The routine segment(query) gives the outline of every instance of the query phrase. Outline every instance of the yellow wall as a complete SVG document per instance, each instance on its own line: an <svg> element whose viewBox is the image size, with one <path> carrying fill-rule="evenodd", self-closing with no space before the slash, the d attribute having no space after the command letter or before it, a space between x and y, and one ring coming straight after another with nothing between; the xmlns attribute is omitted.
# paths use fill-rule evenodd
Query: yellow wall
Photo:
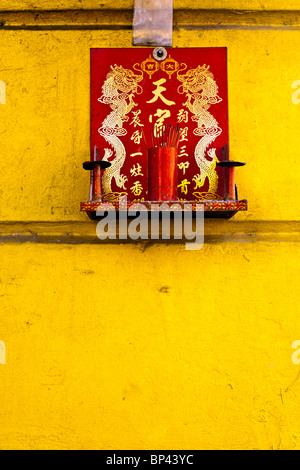
<svg viewBox="0 0 300 470"><path fill-rule="evenodd" d="M201 1L201 11L196 11L198 2L175 1L173 47L228 47L230 149L232 158L248 162L236 175L240 198L248 198L249 210L228 221L205 221L205 246L199 251L186 251L184 244L126 243L122 244L96 243L95 224L79 211L79 203L88 197L88 174L82 170L82 162L89 158L89 53L91 47L131 47L132 1L96 1L63 0L16 1L2 1L0 16L0 79L6 83L6 104L0 104L1 169L0 244L0 350L0 449L300 449L299 361L292 360L293 342L300 339L299 290L299 143L300 95L292 84L300 79L299 60L300 1L283 3L276 0L257 2L231 0L214 2L215 13L208 10L211 2Z"/></svg>

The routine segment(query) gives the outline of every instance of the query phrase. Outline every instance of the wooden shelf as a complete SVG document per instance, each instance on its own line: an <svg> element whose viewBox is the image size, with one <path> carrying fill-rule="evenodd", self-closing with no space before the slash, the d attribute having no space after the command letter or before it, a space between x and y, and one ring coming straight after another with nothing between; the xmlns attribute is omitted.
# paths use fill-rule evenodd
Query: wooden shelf
<svg viewBox="0 0 300 470"><path fill-rule="evenodd" d="M204 216L210 218L230 218L239 211L247 211L248 205L247 200L232 201L218 200L204 201L128 201L124 202L114 201L103 201L101 202L97 201L81 202L81 211L87 212L88 216L93 220L99 219L96 214L97 210L107 211L114 210L117 212L124 211L133 210L133 205L136 204L143 205L149 211L159 211L160 205L164 204L176 211L183 211L187 204L191 205L192 211L196 212L198 206L204 206Z"/></svg>

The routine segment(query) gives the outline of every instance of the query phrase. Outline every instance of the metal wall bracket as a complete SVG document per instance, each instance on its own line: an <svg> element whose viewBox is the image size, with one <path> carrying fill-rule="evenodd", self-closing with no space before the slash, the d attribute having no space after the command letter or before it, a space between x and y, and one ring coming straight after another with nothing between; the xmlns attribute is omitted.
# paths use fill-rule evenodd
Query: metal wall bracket
<svg viewBox="0 0 300 470"><path fill-rule="evenodd" d="M134 46L172 46L173 16L173 0L135 0L134 8L133 29L133 40L132 42Z"/></svg>

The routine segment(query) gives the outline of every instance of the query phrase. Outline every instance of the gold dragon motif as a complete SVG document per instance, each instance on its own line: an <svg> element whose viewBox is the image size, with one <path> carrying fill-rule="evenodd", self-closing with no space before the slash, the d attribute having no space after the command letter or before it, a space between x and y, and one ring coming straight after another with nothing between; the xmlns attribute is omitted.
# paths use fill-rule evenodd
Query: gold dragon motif
<svg viewBox="0 0 300 470"><path fill-rule="evenodd" d="M127 177L121 173L121 169L124 163L126 156L126 151L124 146L119 137L127 134L127 130L123 128L123 122L128 121L128 114L136 104L133 100L134 95L142 93L142 88L138 84L143 78L143 74L137 75L129 69L124 68L115 64L108 73L105 81L102 87L102 96L98 99L101 103L108 104L112 110L104 120L101 126L98 130L99 134L111 145L112 149L106 148L103 159L107 161L115 154L115 158L111 162L111 166L104 170L102 181L103 193L103 199L111 201L117 200L122 196L127 195L127 192L113 192L111 187L113 177L117 186L122 189L126 190L125 185Z"/></svg>
<svg viewBox="0 0 300 470"><path fill-rule="evenodd" d="M178 73L186 69L186 64L181 64L185 67L177 72L177 79L183 83L178 88L178 92L186 95L187 99L183 106L187 107L193 115L191 119L197 122L197 126L193 131L194 135L201 137L195 148L195 159L201 173L194 175L193 180L196 184L195 189L201 188L204 184L207 177L209 181L209 188L207 193L195 192L194 195L199 199L207 196L211 199L220 199L216 192L218 185L218 176L215 168L218 161L215 151L217 149L211 149L207 151L208 159L206 156L207 149L222 131L213 115L208 110L210 106L223 100L218 95L218 87L214 79L213 75L205 64L194 69L190 69L187 73L183 74Z"/></svg>

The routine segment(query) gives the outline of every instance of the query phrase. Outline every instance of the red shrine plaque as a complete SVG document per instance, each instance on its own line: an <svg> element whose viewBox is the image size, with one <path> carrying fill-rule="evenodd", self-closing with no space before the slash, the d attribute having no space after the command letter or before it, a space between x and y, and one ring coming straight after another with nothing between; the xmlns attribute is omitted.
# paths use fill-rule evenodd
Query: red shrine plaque
<svg viewBox="0 0 300 470"><path fill-rule="evenodd" d="M97 49L91 49L91 156L95 145L99 150L99 159L111 162L111 166L102 171L102 201L118 201L120 197L126 196L128 201L148 201L148 175L147 148L153 147L152 135L161 126L166 125L179 126L182 130L178 145L177 160L178 170L177 193L178 201L215 201L224 199L224 169L215 164L223 160L222 149L228 142L227 48L167 48L167 57L163 60L156 60L153 56L153 48L119 49Z"/></svg>

